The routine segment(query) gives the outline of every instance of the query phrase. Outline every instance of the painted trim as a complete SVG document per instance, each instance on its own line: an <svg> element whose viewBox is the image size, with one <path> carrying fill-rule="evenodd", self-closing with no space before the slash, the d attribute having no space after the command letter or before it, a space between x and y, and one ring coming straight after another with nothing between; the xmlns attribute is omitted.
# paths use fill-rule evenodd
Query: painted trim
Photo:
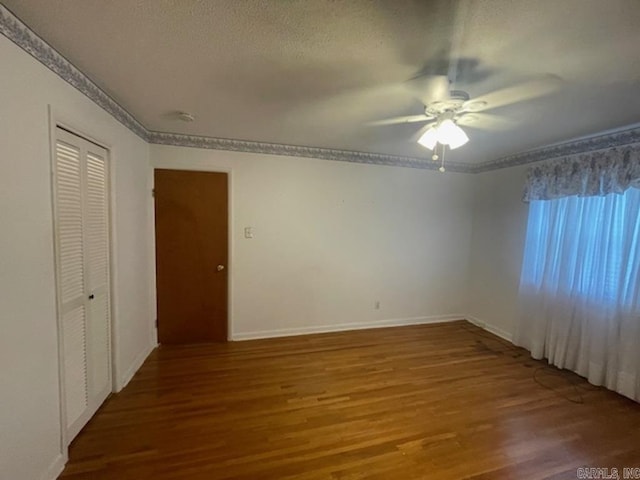
<svg viewBox="0 0 640 480"><path fill-rule="evenodd" d="M227 173L227 191L228 195L227 202L227 223L228 236L227 243L227 336L227 340L231 339L233 328L234 315L235 311L234 306L234 295L235 291L234 287L236 278L235 275L235 252L234 233L236 228L235 221L234 194L235 192L235 176L232 168L222 168L216 171ZM208 170L212 172L217 170Z"/></svg>
<svg viewBox="0 0 640 480"><path fill-rule="evenodd" d="M65 462L68 454L68 444L66 436L67 431L66 404L64 373L64 366L62 312L61 314L62 302L60 288L60 273L57 242L58 242L58 226L56 209L57 203L57 188L55 178L55 164L57 133L57 126L56 119L50 105L48 109L49 131L49 154L50 160L49 164L51 205L51 241L55 283L56 312L56 340L58 367L58 393L60 429L59 434L59 455L65 458Z"/></svg>
<svg viewBox="0 0 640 480"><path fill-rule="evenodd" d="M464 315L453 314L404 318L398 319L389 319L377 321L360 323L347 323L331 325L320 325L304 327L270 330L241 333L234 333L230 336L232 341L240 341L258 339L272 338L334 332L404 326L428 324L453 322L464 319Z"/></svg>
<svg viewBox="0 0 640 480"><path fill-rule="evenodd" d="M40 478L43 480L56 480L63 471L65 466L68 459L65 455L59 453L47 469Z"/></svg>
<svg viewBox="0 0 640 480"><path fill-rule="evenodd" d="M219 138L150 131L122 106L68 60L39 36L0 2L0 32L14 43L32 56L115 118L119 122L141 138L151 144L157 144L286 156L304 157L365 164L437 170L439 164L429 161L427 155L423 158L334 149ZM478 173L527 164L579 153L635 143L640 143L640 126L628 126L625 130L611 133L602 133L507 156L494 160L477 164L450 162L445 166L449 172L466 173Z"/></svg>
<svg viewBox="0 0 640 480"><path fill-rule="evenodd" d="M156 345L149 344L147 348L138 354L129 367L119 379L117 379L117 382L114 386L114 393L117 393L123 390L131 380L135 374L140 368L148 357L153 351L156 347Z"/></svg>
<svg viewBox="0 0 640 480"><path fill-rule="evenodd" d="M155 348L159 345L158 341L157 320L157 308L156 293L157 289L156 272L155 231L155 215L154 180L154 169L148 157L149 163L147 178L147 211L148 229L147 236L148 250L147 248L148 261L149 295L148 293L149 311L151 314L151 320L149 326L149 340L151 345Z"/></svg>
<svg viewBox="0 0 640 480"><path fill-rule="evenodd" d="M513 344L513 335L510 333L497 327L493 326L486 322L481 320L473 316L467 315L463 317L469 322L481 328L486 331L495 335Z"/></svg>

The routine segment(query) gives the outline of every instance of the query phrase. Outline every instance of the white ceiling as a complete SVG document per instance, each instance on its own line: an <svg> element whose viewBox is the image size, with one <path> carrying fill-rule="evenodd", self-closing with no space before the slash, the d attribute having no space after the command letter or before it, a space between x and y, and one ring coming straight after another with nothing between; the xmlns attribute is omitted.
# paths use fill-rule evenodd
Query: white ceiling
<svg viewBox="0 0 640 480"><path fill-rule="evenodd" d="M422 113L421 103L410 94L417 75L458 70L454 86L475 97L550 75L560 78L558 90L546 96L490 110L510 121L507 130L485 131L465 127L472 141L449 155L451 161L479 163L529 149L638 122L640 118L640 0L477 0L462 2L434 0L1 0L9 9L85 73L150 130L421 157L429 157L429 152L410 140L420 124L371 127L365 123L392 116ZM195 114L195 123L179 122L173 113L182 110Z"/></svg>

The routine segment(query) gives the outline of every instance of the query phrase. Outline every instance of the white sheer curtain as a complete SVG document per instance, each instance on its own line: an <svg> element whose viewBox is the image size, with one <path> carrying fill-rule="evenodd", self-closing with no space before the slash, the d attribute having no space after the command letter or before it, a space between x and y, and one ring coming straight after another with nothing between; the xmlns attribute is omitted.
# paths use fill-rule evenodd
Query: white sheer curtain
<svg viewBox="0 0 640 480"><path fill-rule="evenodd" d="M520 290L520 315L514 342L528 349L534 358L546 358L557 367L570 369L587 378L592 384L605 386L640 402L640 189L630 188L623 193L584 197L573 196L548 200L531 201Z"/></svg>

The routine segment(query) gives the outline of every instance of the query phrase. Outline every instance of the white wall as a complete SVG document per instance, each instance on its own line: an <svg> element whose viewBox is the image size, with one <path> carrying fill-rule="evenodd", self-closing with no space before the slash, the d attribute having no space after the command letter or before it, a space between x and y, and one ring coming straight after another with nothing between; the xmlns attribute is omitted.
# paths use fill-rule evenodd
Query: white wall
<svg viewBox="0 0 640 480"><path fill-rule="evenodd" d="M469 274L469 319L486 326L490 330L507 338L511 338L517 313L517 298L526 232L528 206L521 200L524 186L525 176L528 166L520 166L474 175L474 209Z"/></svg>
<svg viewBox="0 0 640 480"><path fill-rule="evenodd" d="M466 312L504 334L512 331L526 220L526 206L519 201L525 168L510 169L473 176L393 167L352 164L322 160L148 145L80 93L4 37L0 36L0 219L0 467L1 478L24 479L54 478L64 461L60 440L57 349L53 252L48 108L68 125L110 146L113 187L114 259L114 310L116 387L125 385L154 345L155 293L153 279L153 233L150 164L158 168L179 168L230 172L232 217L230 222L231 334L236 339L462 318ZM244 226L253 226L254 239L243 238Z"/></svg>
<svg viewBox="0 0 640 480"><path fill-rule="evenodd" d="M150 348L153 313L150 301L151 286L148 261L149 189L148 145L129 131L91 101L4 37L0 36L0 271L0 476L4 479L34 480L53 477L62 465L60 438L56 316L53 249L48 107L83 132L111 146L115 201L113 220L115 227L116 302L113 316L118 337L116 370L119 385L124 383Z"/></svg>
<svg viewBox="0 0 640 480"><path fill-rule="evenodd" d="M472 176L403 168L354 164L333 161L151 145L151 159L154 167L230 171L233 216L231 220L231 333L237 339L370 326L378 324L399 324L447 318L461 318L466 309L466 285L471 227ZM244 226L254 227L254 239L244 239ZM375 300L380 301L380 310L374 310Z"/></svg>

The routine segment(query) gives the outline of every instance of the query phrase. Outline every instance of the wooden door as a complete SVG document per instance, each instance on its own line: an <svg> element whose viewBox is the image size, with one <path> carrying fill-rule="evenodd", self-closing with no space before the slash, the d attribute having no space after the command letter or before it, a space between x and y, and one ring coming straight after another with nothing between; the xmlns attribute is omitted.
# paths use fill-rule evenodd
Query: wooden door
<svg viewBox="0 0 640 480"><path fill-rule="evenodd" d="M183 344L227 341L228 241L228 186L226 173L219 173L155 169L155 204L157 310L158 324L158 336L160 344Z"/></svg>

